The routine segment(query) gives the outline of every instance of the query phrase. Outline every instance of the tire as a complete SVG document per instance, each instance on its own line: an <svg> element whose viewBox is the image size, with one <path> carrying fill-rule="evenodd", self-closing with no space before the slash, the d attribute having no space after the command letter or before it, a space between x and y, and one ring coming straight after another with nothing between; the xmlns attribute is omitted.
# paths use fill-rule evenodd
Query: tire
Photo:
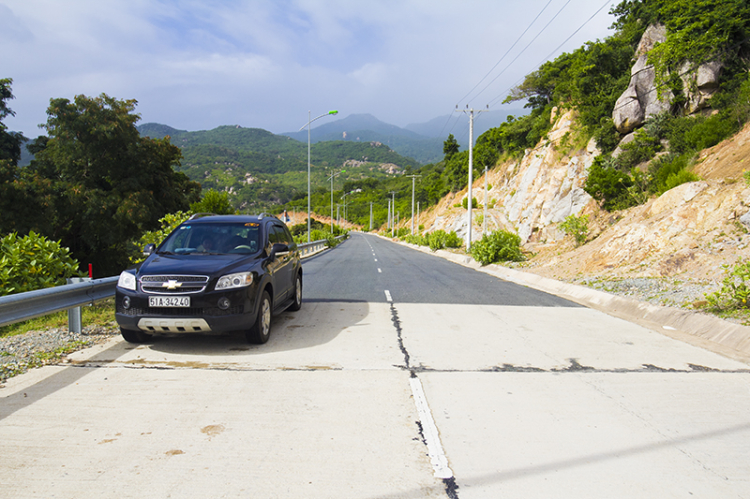
<svg viewBox="0 0 750 499"><path fill-rule="evenodd" d="M266 291L263 291L260 302L257 316L252 326L246 333L246 338L248 342L256 344L263 344L267 342L270 336L272 309L270 297Z"/></svg>
<svg viewBox="0 0 750 499"><path fill-rule="evenodd" d="M294 299L293 304L289 306L288 310L293 311L297 311L301 309L302 303L302 278L300 274L297 274L295 280Z"/></svg>
<svg viewBox="0 0 750 499"><path fill-rule="evenodd" d="M151 339L151 335L148 334L141 331L122 329L121 327L121 334L123 338L126 342L138 344L147 342Z"/></svg>

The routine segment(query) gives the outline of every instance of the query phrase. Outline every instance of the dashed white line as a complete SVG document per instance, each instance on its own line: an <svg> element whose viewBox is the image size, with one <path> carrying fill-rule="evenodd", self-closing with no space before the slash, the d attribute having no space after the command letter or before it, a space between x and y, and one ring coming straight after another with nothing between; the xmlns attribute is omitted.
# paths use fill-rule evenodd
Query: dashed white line
<svg viewBox="0 0 750 499"><path fill-rule="evenodd" d="M385 290L385 294L386 296L387 302L391 302L393 301L390 293L389 290Z"/></svg>
<svg viewBox="0 0 750 499"><path fill-rule="evenodd" d="M382 269L380 268L376 269L378 270L378 273L382 273Z"/></svg>

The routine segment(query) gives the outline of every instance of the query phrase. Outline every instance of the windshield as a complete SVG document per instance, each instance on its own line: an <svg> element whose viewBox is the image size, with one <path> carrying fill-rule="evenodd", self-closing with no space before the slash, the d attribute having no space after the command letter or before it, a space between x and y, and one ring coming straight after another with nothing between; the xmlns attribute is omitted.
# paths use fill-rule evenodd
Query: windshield
<svg viewBox="0 0 750 499"><path fill-rule="evenodd" d="M259 223L223 223L209 224L205 223L195 224L186 223L174 231L158 248L158 253L189 254L252 254L259 250Z"/></svg>

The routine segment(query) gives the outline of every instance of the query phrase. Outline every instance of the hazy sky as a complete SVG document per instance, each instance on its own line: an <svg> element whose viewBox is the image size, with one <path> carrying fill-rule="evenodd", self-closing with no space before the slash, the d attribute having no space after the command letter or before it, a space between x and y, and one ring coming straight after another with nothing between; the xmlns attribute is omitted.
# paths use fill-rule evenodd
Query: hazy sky
<svg viewBox="0 0 750 499"><path fill-rule="evenodd" d="M121 99L137 99L141 123L156 122L187 130L210 129L223 124L262 128L276 133L296 131L307 123L309 109L314 117L336 108L342 117L364 112L401 127L451 113L455 106L498 109L508 90L546 59L576 49L585 42L611 36L609 10L620 1L595 0L185 0L0 0L0 78L12 78L15 98L8 104L17 114L4 120L9 128L32 138L44 132L36 126L45 122L50 98L106 94ZM336 118L323 118L315 126Z"/></svg>

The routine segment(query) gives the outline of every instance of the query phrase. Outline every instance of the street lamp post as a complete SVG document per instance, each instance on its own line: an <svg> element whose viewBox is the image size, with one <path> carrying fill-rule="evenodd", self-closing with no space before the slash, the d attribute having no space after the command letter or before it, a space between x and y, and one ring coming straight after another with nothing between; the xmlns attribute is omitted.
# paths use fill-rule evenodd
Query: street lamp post
<svg viewBox="0 0 750 499"><path fill-rule="evenodd" d="M308 180L307 184L308 196L307 223L307 242L310 243L311 225L311 158L311 123L326 116L339 114L337 110L332 110L313 119L310 119L311 115L310 111L308 111L308 122L301 127L299 131L307 127L308 131Z"/></svg>

